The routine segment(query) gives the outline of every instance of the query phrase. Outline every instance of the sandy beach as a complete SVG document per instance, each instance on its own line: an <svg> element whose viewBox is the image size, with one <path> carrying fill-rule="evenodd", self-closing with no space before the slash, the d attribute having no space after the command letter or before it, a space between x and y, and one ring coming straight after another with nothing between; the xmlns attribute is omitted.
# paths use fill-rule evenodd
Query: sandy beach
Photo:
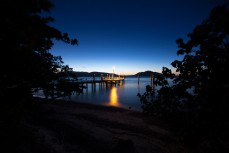
<svg viewBox="0 0 229 153"><path fill-rule="evenodd" d="M54 102L41 103L41 111L31 118L30 122L26 123L26 125L32 132L37 137L36 142L37 147L40 146L45 146L44 152L67 153L77 152L88 153L130 153L178 153L180 152L185 153L186 151L185 147L179 141L166 127L166 123L150 117L144 116L141 112L113 107L101 106L96 105L71 102L56 101Z"/></svg>

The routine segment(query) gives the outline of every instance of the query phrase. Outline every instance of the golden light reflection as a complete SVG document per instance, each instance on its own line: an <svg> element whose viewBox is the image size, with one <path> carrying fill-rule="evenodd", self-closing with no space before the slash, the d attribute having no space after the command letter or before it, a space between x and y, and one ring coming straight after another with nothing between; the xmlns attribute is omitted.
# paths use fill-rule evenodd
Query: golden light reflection
<svg viewBox="0 0 229 153"><path fill-rule="evenodd" d="M110 96L110 100L109 105L114 106L119 106L118 97L117 90L115 86L114 85L111 89Z"/></svg>

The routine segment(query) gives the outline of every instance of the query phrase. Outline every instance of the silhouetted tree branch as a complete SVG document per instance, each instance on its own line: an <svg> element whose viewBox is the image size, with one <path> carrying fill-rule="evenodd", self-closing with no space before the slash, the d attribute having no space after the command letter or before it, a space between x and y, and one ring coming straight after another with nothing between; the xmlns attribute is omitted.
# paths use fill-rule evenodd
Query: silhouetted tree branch
<svg viewBox="0 0 229 153"><path fill-rule="evenodd" d="M162 74L163 72L164 77L156 78L156 84L160 85L161 89L157 92L156 96L150 101L143 103L143 107L149 114L162 116L169 119L174 126L176 131L183 132L183 136L185 136L186 140L194 142L199 145L202 150L197 150L200 152L214 152L215 150L220 151L223 149L227 150L225 141L229 135L228 129L229 121L227 117L229 114L229 72L229 23L229 9L227 4L215 7L211 12L208 18L201 23L200 25L196 26L192 32L188 34L189 41L185 42L180 37L176 42L179 49L176 54L184 56L182 60L174 60L171 64L179 75L177 77L172 73L170 69L163 67ZM202 141L214 144L214 146L203 146ZM173 80L173 85L170 86L167 81L168 78Z"/></svg>
<svg viewBox="0 0 229 153"><path fill-rule="evenodd" d="M31 88L38 87L43 87L56 77L56 74L64 65L61 57L52 55L49 51L54 44L53 41L55 39L73 45L78 44L78 40L69 38L68 33L63 33L57 29L48 25L55 20L49 16L44 16L43 12L49 12L54 5L48 0L21 0L19 1L15 0L11 1L5 0L1 0L0 5L1 26L0 33L0 49L2 54L0 58L0 63L2 67L1 72L1 86L0 93L1 97L7 98L14 97L18 99L31 95Z"/></svg>

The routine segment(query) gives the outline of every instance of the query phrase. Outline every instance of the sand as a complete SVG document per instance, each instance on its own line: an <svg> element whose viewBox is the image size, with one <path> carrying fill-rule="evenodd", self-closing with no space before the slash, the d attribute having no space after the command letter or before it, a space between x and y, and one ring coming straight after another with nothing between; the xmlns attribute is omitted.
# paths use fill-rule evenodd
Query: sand
<svg viewBox="0 0 229 153"><path fill-rule="evenodd" d="M113 107L93 105L91 104L85 104L73 102L60 101L58 102L51 102L41 103L42 111L36 116L33 119L27 126L37 135L38 139L35 141L39 144L47 147L46 152L66 153L79 152L86 153L115 153L113 152L122 153L122 152L129 153L172 153L187 152L184 146L174 134L169 129L165 123L155 118L144 116L141 112Z"/></svg>

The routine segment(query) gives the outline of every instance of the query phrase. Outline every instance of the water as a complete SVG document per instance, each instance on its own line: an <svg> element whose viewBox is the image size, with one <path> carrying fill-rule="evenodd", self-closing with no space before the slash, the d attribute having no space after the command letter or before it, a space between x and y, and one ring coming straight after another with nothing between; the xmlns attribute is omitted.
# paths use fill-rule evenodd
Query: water
<svg viewBox="0 0 229 153"><path fill-rule="evenodd" d="M138 93L143 94L145 91L146 85L152 85L152 83L150 77L147 77L143 78L143 77L139 79L139 84L138 82L138 78L125 78L125 80L122 85L111 85L105 86L107 85L101 86L98 82L94 88L91 84L88 84L87 88L83 88L83 93L79 95L78 94L74 94L69 97L64 97L60 99L75 101L76 102L95 104L100 105L112 106L135 110L138 111L142 111L140 99L137 95ZM34 94L34 96L43 97L44 97L42 90L39 90L38 92ZM87 80L92 80L92 78L80 78L78 79ZM159 87L154 88L157 90ZM94 78L97 79L101 79L99 78Z"/></svg>
<svg viewBox="0 0 229 153"><path fill-rule="evenodd" d="M146 91L145 90L146 85L151 85L151 81L150 78L140 78L139 83L138 85L138 78L126 78L122 85L107 85L101 86L97 83L95 87L93 88L91 84L88 84L88 87L85 89L83 89L83 93L79 95L73 94L70 98L70 100L78 102L96 104L101 105L112 106L130 109L134 110L141 111L141 103L139 98L137 95L138 93L142 94ZM69 98L65 96L64 100L69 100Z"/></svg>

